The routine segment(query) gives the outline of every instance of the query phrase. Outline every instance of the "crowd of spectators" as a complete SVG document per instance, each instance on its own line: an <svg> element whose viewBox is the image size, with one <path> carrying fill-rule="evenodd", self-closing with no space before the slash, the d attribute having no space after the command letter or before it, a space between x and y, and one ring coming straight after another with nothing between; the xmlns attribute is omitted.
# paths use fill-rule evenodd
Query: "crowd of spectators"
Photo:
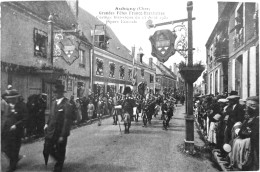
<svg viewBox="0 0 260 172"><path fill-rule="evenodd" d="M70 98L70 102L73 107L73 111L76 117L73 123L75 125L83 123L92 119L98 118L98 114L113 116L114 118L118 118L115 114L114 107L121 104L125 100L125 95L120 93L108 93L96 94L92 93L87 97L74 97L73 94ZM26 101L20 94L19 97L19 102L24 104L25 115L25 119L23 126L23 138L38 137L44 136L44 127L47 116L46 112L47 106L47 99L48 95L44 93L39 94L34 94L29 96ZM163 99L163 95L166 98L173 97L177 100L176 103L179 102L183 104L185 99L183 95L179 94L175 94L172 92L168 91L163 94L164 95L155 94L151 91L143 97L137 91L133 91L132 96L138 105L136 109L141 113L141 105L142 99L158 98ZM4 94L2 94L2 109L1 114L2 120L2 124L7 112L5 112L4 107L6 101L6 96L8 93L8 91L13 89L11 85L9 85L8 88ZM115 125L118 119L114 119L114 123ZM136 121L138 121L138 114L135 118ZM161 105L159 102L156 106ZM161 99L160 102L164 102Z"/></svg>
<svg viewBox="0 0 260 172"><path fill-rule="evenodd" d="M224 161L225 168L229 170L244 171L259 171L259 96L253 96L249 97L245 100L242 100L236 91L232 91L227 95L201 95L194 98L194 104L195 116L200 127L210 146L217 154L221 161Z"/></svg>

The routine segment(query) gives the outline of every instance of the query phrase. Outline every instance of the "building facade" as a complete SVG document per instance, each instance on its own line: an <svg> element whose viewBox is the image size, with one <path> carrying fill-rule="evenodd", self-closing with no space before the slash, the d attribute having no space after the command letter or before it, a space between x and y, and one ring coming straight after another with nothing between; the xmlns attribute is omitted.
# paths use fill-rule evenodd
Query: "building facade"
<svg viewBox="0 0 260 172"><path fill-rule="evenodd" d="M154 64L156 69L156 81L155 85L156 91L157 93L162 94L166 91L171 91L176 92L177 88L177 78L175 74L171 71L172 69L167 68L164 64L158 61L157 60L157 64Z"/></svg>
<svg viewBox="0 0 260 172"><path fill-rule="evenodd" d="M245 99L249 96L259 95L259 48L258 25L258 4L251 2L218 2L219 14L219 19L206 44L207 54L207 94L221 94L233 90L237 91L241 98Z"/></svg>
<svg viewBox="0 0 260 172"><path fill-rule="evenodd" d="M30 95L44 93L51 95L51 88L53 85L53 81L57 79L65 85L66 92L66 96L75 95L78 97L86 96L90 80L89 61L91 45L85 37L79 34L67 33L65 34L61 31L73 30L77 28L77 16L66 1L39 1L35 2L27 1L20 1L18 2L5 2L1 3L1 16L2 21L1 34L1 90L3 93L9 84L13 85L26 100ZM64 43L64 47L74 47L73 52L76 52L77 55L66 53L55 56L55 51L51 57L50 52L50 40L55 40L56 33L69 39L73 39L79 44L72 46ZM49 18L51 13L56 13L56 16L52 16L53 21L53 33L50 28ZM50 96L48 96L48 106L49 108Z"/></svg>
<svg viewBox="0 0 260 172"><path fill-rule="evenodd" d="M150 90L154 88L154 83L153 79L155 74L155 69L151 66L144 63L142 59L143 55L139 54L135 58L135 51L134 49L131 51L124 46L119 40L109 26L106 25L95 17L90 14L79 7L79 22L80 28L88 39L88 40L92 40L93 47L91 54L91 60L92 68L89 70L92 71L92 82L90 85L91 91L97 96L108 94L112 95L115 93L123 93L125 87L128 86L134 90L136 90L136 86L141 82L145 82ZM135 81L133 81L133 75L135 75Z"/></svg>

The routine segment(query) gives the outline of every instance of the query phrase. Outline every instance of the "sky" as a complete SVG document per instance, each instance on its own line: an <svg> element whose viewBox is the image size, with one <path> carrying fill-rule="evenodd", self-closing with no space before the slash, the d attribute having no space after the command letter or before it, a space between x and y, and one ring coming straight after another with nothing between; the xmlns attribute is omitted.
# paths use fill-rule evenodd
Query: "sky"
<svg viewBox="0 0 260 172"><path fill-rule="evenodd" d="M142 48L144 55L144 61L148 61L151 56L151 44L148 38L153 35L155 31L163 29L168 29L172 31L175 26L180 24L172 24L149 29L145 26L148 19L152 19L153 24L172 21L187 18L187 1L159 0L161 1L141 0L99 0L89 1L79 0L79 6L98 18L112 29L122 44L126 46L130 51L132 46L136 46L136 52L138 52L140 47ZM218 18L218 5L217 1L211 0L198 0L193 2L193 7L192 16L196 18L193 22L193 48L195 48L193 55L193 62L201 61L206 65L206 50L205 45L210 35L213 30ZM167 66L173 66L173 63L177 63L186 59L177 52L164 63ZM135 22L133 23L122 23L120 19L114 18L114 16L119 17L128 17L128 19L123 19L127 22ZM177 35L185 32L176 31ZM156 58L154 58L154 62L156 62ZM182 24L187 24L187 21Z"/></svg>

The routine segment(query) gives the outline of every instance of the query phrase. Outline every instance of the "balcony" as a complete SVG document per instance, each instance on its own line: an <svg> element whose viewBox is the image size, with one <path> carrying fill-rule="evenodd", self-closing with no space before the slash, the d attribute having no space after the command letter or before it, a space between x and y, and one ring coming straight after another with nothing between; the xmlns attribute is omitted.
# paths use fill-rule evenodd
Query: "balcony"
<svg viewBox="0 0 260 172"><path fill-rule="evenodd" d="M214 54L216 63L217 62L224 62L228 60L229 56L229 52L228 45L229 41L226 39L222 39L224 40L217 41L215 44L215 49Z"/></svg>

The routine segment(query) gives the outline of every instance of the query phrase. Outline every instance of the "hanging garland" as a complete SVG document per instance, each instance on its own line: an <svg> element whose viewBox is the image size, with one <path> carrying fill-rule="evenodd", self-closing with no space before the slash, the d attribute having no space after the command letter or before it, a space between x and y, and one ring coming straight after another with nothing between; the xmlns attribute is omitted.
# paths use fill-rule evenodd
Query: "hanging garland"
<svg viewBox="0 0 260 172"><path fill-rule="evenodd" d="M40 67L30 66L26 66L15 64L4 62L2 60L1 65L1 71L5 72L9 72L24 73L35 73L39 70L53 70L55 72L61 73L65 73L66 69L61 68L57 67L54 67L43 65Z"/></svg>
<svg viewBox="0 0 260 172"><path fill-rule="evenodd" d="M110 72L109 77L114 77L115 67L115 63L110 63Z"/></svg>
<svg viewBox="0 0 260 172"><path fill-rule="evenodd" d="M97 69L96 74L99 75L103 75L103 60L97 58L96 61Z"/></svg>
<svg viewBox="0 0 260 172"><path fill-rule="evenodd" d="M120 66L119 72L120 74L120 79L124 79L124 73L125 75L124 66Z"/></svg>
<svg viewBox="0 0 260 172"><path fill-rule="evenodd" d="M141 76L144 77L144 69L141 69Z"/></svg>
<svg viewBox="0 0 260 172"><path fill-rule="evenodd" d="M1 65L1 71L11 73L9 72L25 73L32 73L36 72L38 68L33 66L24 66L10 63L4 62L2 60Z"/></svg>
<svg viewBox="0 0 260 172"><path fill-rule="evenodd" d="M131 82L132 79L132 69L129 69L128 73L128 77Z"/></svg>

